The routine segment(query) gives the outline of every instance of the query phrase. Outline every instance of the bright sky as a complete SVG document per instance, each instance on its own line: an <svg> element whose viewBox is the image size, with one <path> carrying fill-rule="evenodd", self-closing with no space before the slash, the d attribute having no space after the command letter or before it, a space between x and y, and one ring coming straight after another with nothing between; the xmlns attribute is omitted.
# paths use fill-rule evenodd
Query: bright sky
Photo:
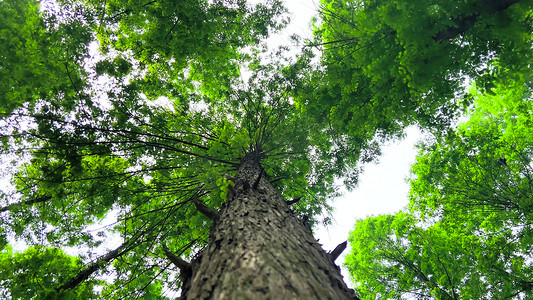
<svg viewBox="0 0 533 300"><path fill-rule="evenodd" d="M414 163L417 151L414 145L421 138L421 134L417 128L411 127L406 130L407 135L404 139L384 146L382 150L383 154L377 163L366 165L364 171L360 176L360 180L356 189L351 192L345 191L344 196L336 199L332 204L334 208L332 225L327 227L321 226L315 229L315 238L319 239L325 250L330 251L348 238L349 232L353 230L356 219L362 219L369 216L383 214L392 214L407 206L408 202L407 197L409 186L405 180L409 174L410 166ZM349 246L335 262L341 267L347 285L354 287L349 279L347 270L342 267L345 255L351 251Z"/></svg>
<svg viewBox="0 0 533 300"><path fill-rule="evenodd" d="M321 226L315 229L315 237L320 240L325 250L331 251L339 244L347 240L349 233L354 227L356 219L361 219L371 215L388 214L394 213L406 206L408 202L407 197L409 186L405 180L409 174L410 166L414 163L416 155L415 143L421 138L421 134L417 128L408 128L404 139L384 146L382 150L383 154L377 163L367 165L364 172L360 176L360 181L357 188L351 192L344 191L344 196L334 200L332 204L334 208L333 215L333 224L327 227ZM280 44L289 45L287 37L294 33L298 34L304 38L310 38L312 34L310 25L312 17L317 14L320 0L285 0L285 4L291 14L291 23L278 38ZM349 246L335 262L341 267L347 285L354 287L348 276L347 270L342 267L345 255L350 252Z"/></svg>

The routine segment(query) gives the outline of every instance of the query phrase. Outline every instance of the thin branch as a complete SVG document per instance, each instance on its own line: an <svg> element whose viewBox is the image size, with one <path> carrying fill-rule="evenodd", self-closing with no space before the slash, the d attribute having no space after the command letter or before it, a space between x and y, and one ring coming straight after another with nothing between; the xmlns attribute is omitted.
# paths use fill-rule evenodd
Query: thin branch
<svg viewBox="0 0 533 300"><path fill-rule="evenodd" d="M85 269L77 274L76 276L72 278L67 282L56 289L58 291L72 289L79 285L82 282L86 280L95 272L104 265L128 252L131 248L125 248L128 243L124 243L117 248L109 252L92 263Z"/></svg>
<svg viewBox="0 0 533 300"><path fill-rule="evenodd" d="M10 210L11 210L17 207L26 206L38 203L47 201L51 199L53 197L49 196L42 196L34 199L18 203L14 203L0 208L0 213L3 212Z"/></svg>
<svg viewBox="0 0 533 300"><path fill-rule="evenodd" d="M209 207L204 203L197 197L193 197L193 202L198 210L200 212L212 220L216 220L218 217L218 212Z"/></svg>
<svg viewBox="0 0 533 300"><path fill-rule="evenodd" d="M302 196L298 196L300 197L297 197L291 200L287 201L286 202L287 205L292 205L300 201L301 198L302 200Z"/></svg>
<svg viewBox="0 0 533 300"><path fill-rule="evenodd" d="M344 241L335 247L335 249L329 253L330 258L333 263L347 247L347 241Z"/></svg>
<svg viewBox="0 0 533 300"><path fill-rule="evenodd" d="M352 37L354 38L349 38L338 40L331 41L322 43L308 44L304 46L306 47L315 47L327 45L331 44L342 43L348 43L355 40L360 39L360 37Z"/></svg>
<svg viewBox="0 0 533 300"><path fill-rule="evenodd" d="M257 178L254 182L252 186L254 190L257 190L258 187L261 179L264 172L262 168Z"/></svg>

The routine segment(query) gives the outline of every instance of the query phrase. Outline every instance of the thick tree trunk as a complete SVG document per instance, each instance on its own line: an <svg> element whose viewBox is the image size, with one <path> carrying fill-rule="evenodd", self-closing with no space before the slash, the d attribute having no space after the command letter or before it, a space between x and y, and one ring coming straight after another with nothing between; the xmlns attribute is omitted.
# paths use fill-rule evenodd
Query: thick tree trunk
<svg viewBox="0 0 533 300"><path fill-rule="evenodd" d="M210 243L193 264L192 276L184 283L182 299L340 299L357 299L353 291L345 285L339 270L316 241L309 230L291 211L285 201L262 174L262 169L257 158L249 156L243 160L235 180L235 189L228 196L228 200L213 223L210 234Z"/></svg>

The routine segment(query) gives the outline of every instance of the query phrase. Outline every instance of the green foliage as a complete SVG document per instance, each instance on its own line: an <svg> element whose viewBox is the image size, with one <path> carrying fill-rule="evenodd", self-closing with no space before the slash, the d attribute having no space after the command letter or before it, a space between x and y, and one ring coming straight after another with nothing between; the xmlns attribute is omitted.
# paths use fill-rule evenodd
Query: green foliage
<svg viewBox="0 0 533 300"><path fill-rule="evenodd" d="M521 299L533 296L531 254L533 237L532 222L532 150L533 144L531 127L533 107L531 101L531 89L524 82L510 81L505 84L493 86L493 94L483 93L473 87L471 92L475 101L469 119L448 132L445 138L438 138L420 145L421 151L412 169L410 211L397 213L393 216L380 216L358 221L350 237L352 252L345 261L354 280L358 284L357 289L364 299L413 297L423 299Z"/></svg>
<svg viewBox="0 0 533 300"><path fill-rule="evenodd" d="M532 138L531 74L529 67L531 60L531 1L441 1L429 3L424 1L326 1L322 2L320 23L315 28L316 40L314 46L322 46L321 68L308 78L315 86L300 91L298 99L300 105L319 122L352 140L368 141L380 136L385 138L399 134L405 126L415 123L432 130L435 138L420 145L420 153L412 170L409 212L401 212L393 216L380 216L358 221L350 237L353 251L347 258L347 265L356 283L356 288L364 299L389 298L481 299L528 298L532 292L531 264L532 218ZM456 127L451 125L461 111L467 111L469 119ZM464 86L469 82L476 82L468 93Z"/></svg>
<svg viewBox="0 0 533 300"><path fill-rule="evenodd" d="M330 126L340 134L344 134L355 143L362 144L378 136L394 137L410 124L417 124L437 131L447 128L472 101L464 95L464 82L470 80L476 81L480 89L490 91L496 82L530 76L529 67L532 57L531 46L531 1L433 1L349 1L323 0L321 8L321 15L315 29L316 40L308 46L322 49L321 66L309 79L312 84L305 90L300 90L298 100L307 111L326 127Z"/></svg>
<svg viewBox="0 0 533 300"><path fill-rule="evenodd" d="M359 285L355 287L363 299L399 299L409 295L419 299L455 299L459 294L462 298L471 299L482 299L479 291L484 291L484 284L477 273L475 258L462 248L464 237L460 235L451 235L442 229L439 223L424 230L416 225L416 220L409 214L401 212L393 216L388 215L373 217L358 221L349 239L353 250L345 260L352 276ZM478 287L477 294L468 294L469 287Z"/></svg>
<svg viewBox="0 0 533 300"><path fill-rule="evenodd" d="M25 252L14 252L9 246L0 253L0 284L1 282L0 295L6 299L95 299L99 299L92 290L96 286L97 282L84 283L75 290L62 291L58 292L56 290L62 282L77 274L78 271L82 264L80 259L66 255L64 252L56 248L37 247L29 247Z"/></svg>
<svg viewBox="0 0 533 300"><path fill-rule="evenodd" d="M355 252L347 259L359 292L366 297L399 298L408 294L428 298L497 298L531 295L531 201L532 113L529 67L531 63L531 1L490 1L485 6L477 1L430 3L422 1L322 1L322 21L314 31L324 50L320 66L313 66L313 53L308 46L294 62L281 49L271 55L257 47L263 39L286 24L282 2L274 0L251 5L244 1L144 1L92 0L45 2L18 0L0 2L0 76L0 129L2 174L10 174L12 186L2 190L0 215L2 296L17 298L162 298L166 292L179 290L177 271L162 252L162 247L190 259L207 243L211 220L197 211L193 200L199 200L215 210L221 208L234 184L231 180L243 156L254 155L260 159L266 176L286 199L303 197L295 206L296 213L309 215L311 223L329 209L326 200L338 194L333 180L342 176L348 188L355 186L361 166L378 155L380 140L400 135L404 126L415 123L440 131L434 141L421 145L421 153L412 171L411 212L360 220L350 238ZM456 114L473 104L470 120L454 129L448 129ZM119 242L120 246L98 257L80 253L92 253L111 239ZM14 253L6 243L24 240L32 246L24 253ZM465 78L477 83L468 96L460 90ZM77 246L81 257L71 258L58 249ZM103 284L98 278L105 275L110 283Z"/></svg>
<svg viewBox="0 0 533 300"><path fill-rule="evenodd" d="M413 173L416 177L411 182L411 189L412 206L417 209L431 216L432 212L439 212L445 215L464 216L470 220L479 219L480 224L493 212L497 213L503 225L507 219L516 224L529 224L533 217L531 203L532 188L530 184L532 175L531 167L533 142L531 125L533 121L530 89L518 82L510 82L504 85L494 87L495 95L480 93L474 90L476 102L475 107L468 121L459 125L457 129L450 132L442 141L421 145L421 152L413 169Z"/></svg>
<svg viewBox="0 0 533 300"><path fill-rule="evenodd" d="M291 95L293 84L303 82L287 67L294 62L281 59L283 51L276 52L270 64L261 59L269 53L261 50L242 51L243 48L256 45L271 32L280 29L286 22L280 14L285 11L278 0L250 6L244 1L86 1L60 1L52 8L35 4L20 7L21 16L31 15L35 23L42 27L35 40L65 35L71 27L74 40L78 42L76 66L78 81L67 77L61 61L42 52L38 55L20 53L24 59L41 59L47 62L43 86L19 83L31 89L32 101L16 96L5 108L0 131L2 142L2 158L14 171L11 177L12 190L3 189L0 221L3 235L11 242L25 241L30 245L45 245L42 251L73 246L79 249L80 257L70 271L54 281L53 291L60 293L82 293L80 281L92 286L103 276L109 281L94 293L101 298L160 298L178 290L181 283L175 266L170 263L161 249L163 245L177 255L190 259L207 243L211 220L196 210L193 200L198 199L214 210L221 209L233 184L231 180L242 158L253 154L261 159L266 176L286 199L304 196L296 207L296 214L307 214L312 222L329 209L326 199L337 194L333 179L353 170L357 158L328 142L328 132L324 132L294 104ZM121 244L113 250L100 250L110 242ZM245 81L240 75L241 69L253 72ZM50 51L68 50L49 44ZM68 91L55 87L64 83ZM21 17L19 23L30 19ZM303 69L307 63L298 62ZM5 293L15 297L12 290ZM10 90L15 83L7 83Z"/></svg>
<svg viewBox="0 0 533 300"><path fill-rule="evenodd" d="M239 75L239 64L248 57L239 50L245 47L257 44L272 32L280 29L286 25L287 20L280 16L286 11L279 0L268 0L253 6L245 1L146 1L142 0L130 1L85 0L85 4L93 9L97 19L98 28L96 32L103 54L121 52L125 57L100 61L97 71L120 77L125 75L132 64L139 72L139 76L145 92L149 97L179 95L191 88L182 81L189 80L201 85L205 92L216 93L221 89L227 88L227 82Z"/></svg>
<svg viewBox="0 0 533 300"><path fill-rule="evenodd" d="M31 0L0 1L0 58L2 62L0 68L0 75L3 79L0 83L0 114L7 115L24 103L32 105L39 99L48 99L56 95L61 95L62 100L58 104L66 100L71 101L81 96L84 87L85 73L83 69L84 58L87 54L87 46L90 41L90 31L87 24L80 15L71 16L65 15L63 10L54 15L48 14L40 9L38 2Z"/></svg>
<svg viewBox="0 0 533 300"><path fill-rule="evenodd" d="M407 298L426 299L500 299L531 295L531 267L525 260L529 253L521 252L512 241L512 234L502 234L487 236L480 236L472 233L465 226L455 225L440 221L430 225L420 225L420 221L408 213L400 212L393 216L387 215L369 218L357 221L354 231L349 235L352 251L346 258L346 264L356 284L356 290L363 299L402 299Z"/></svg>

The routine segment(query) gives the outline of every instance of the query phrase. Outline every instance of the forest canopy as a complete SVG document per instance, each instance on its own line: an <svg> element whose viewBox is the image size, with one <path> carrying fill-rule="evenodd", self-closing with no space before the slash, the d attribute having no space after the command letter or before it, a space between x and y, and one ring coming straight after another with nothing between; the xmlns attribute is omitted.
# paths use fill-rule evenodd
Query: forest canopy
<svg viewBox="0 0 533 300"><path fill-rule="evenodd" d="M316 299L341 296L347 299L401 298L405 297L446 299L523 298L532 295L533 281L531 277L532 141L531 62L532 2L527 0L477 1L321 1L312 40L292 37L293 44L270 50L266 38L282 30L290 21L282 1L191 1L105 0L53 1L15 0L0 2L0 92L0 126L2 182L0 200L0 295L9 298L172 298L181 293L183 298L206 298L259 293L290 299L311 292ZM363 165L379 156L381 141L400 137L408 125L417 125L432 136L419 144L420 153L412 170L409 208L394 215L369 217L358 221L349 239L353 249L346 262L355 283L355 293L346 287L334 262L337 250L326 253L312 236L313 225L331 221L329 200L337 196L340 180L349 188L355 187ZM13 250L21 244L29 246L21 251Z"/></svg>

